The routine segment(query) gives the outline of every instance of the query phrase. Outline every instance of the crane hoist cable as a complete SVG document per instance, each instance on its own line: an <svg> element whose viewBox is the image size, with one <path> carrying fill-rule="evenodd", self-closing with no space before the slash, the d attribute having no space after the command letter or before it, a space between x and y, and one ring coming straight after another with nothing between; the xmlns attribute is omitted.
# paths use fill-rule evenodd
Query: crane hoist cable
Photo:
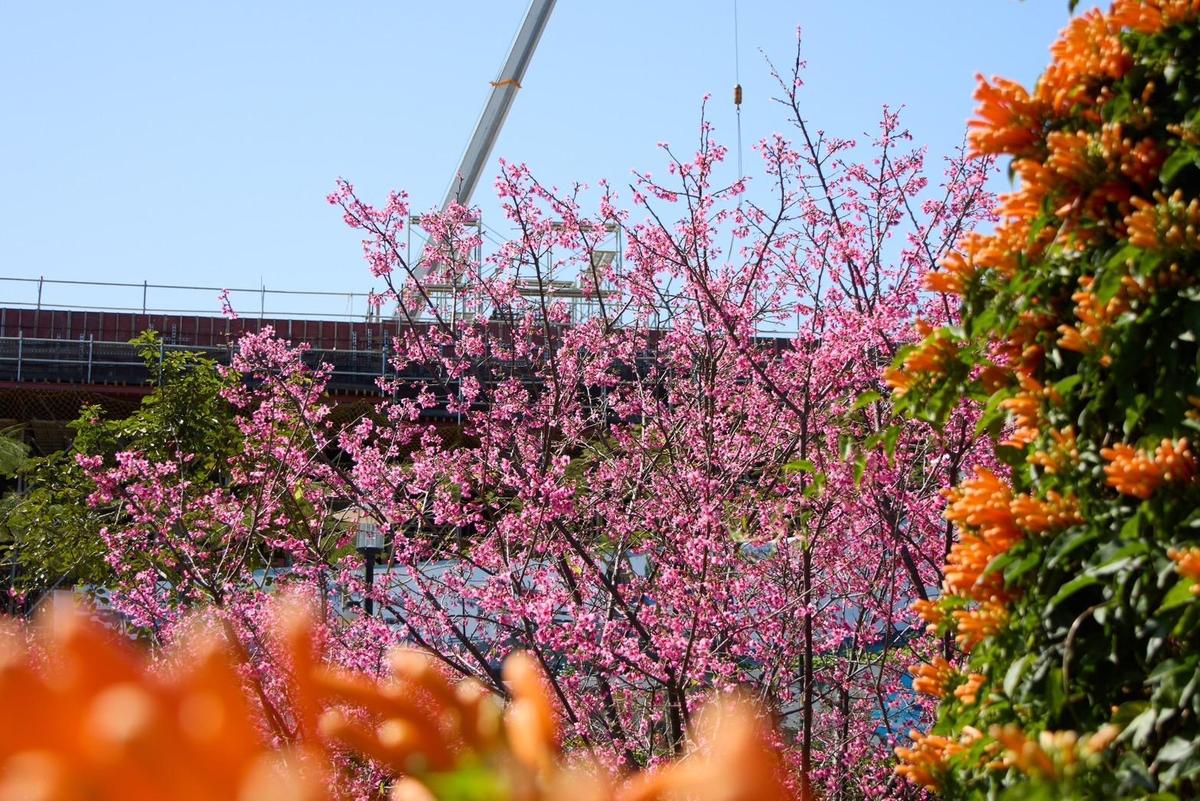
<svg viewBox="0 0 1200 801"><path fill-rule="evenodd" d="M740 68L739 17L738 0L733 0L733 20L735 76L734 98L736 121L738 178L740 182L744 178L741 110L743 91L740 81Z"/></svg>

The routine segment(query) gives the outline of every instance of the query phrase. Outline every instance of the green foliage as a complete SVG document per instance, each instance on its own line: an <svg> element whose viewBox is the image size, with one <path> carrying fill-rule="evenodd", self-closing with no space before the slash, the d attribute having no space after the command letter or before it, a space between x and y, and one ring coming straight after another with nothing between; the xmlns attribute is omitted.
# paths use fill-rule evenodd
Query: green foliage
<svg viewBox="0 0 1200 801"><path fill-rule="evenodd" d="M22 497L12 499L0 527L0 537L11 542L20 570L17 579L18 590L35 590L74 584L104 585L112 580L100 528L115 521L121 513L119 506L92 507L87 500L95 488L75 460L78 455L99 455L111 464L119 451L136 451L156 460L173 459L177 453L195 454L194 459L180 466L186 479L201 485L223 484L229 460L240 448L240 432L234 423L233 410L219 393L237 377L220 375L215 362L193 352L161 350L157 333L146 332L132 342L139 345L155 387L136 412L124 419L107 419L99 406L85 407L70 425L75 435L70 449L26 462L19 470L28 490Z"/></svg>
<svg viewBox="0 0 1200 801"><path fill-rule="evenodd" d="M12 477L16 475L18 470L26 461L28 454L28 446L19 439L20 427L16 426L0 430L0 478Z"/></svg>

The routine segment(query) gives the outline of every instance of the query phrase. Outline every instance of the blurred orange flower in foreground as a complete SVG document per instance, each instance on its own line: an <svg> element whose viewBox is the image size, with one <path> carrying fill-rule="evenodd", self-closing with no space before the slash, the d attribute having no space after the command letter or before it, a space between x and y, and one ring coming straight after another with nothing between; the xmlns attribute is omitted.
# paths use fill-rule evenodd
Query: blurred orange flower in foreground
<svg viewBox="0 0 1200 801"><path fill-rule="evenodd" d="M313 649L314 629L306 606L291 599L281 601L280 627L272 636L291 666L295 741L275 748L268 743L239 667L238 651L221 635L197 626L175 654L158 664L68 603L60 603L35 626L30 643L16 622L0 623L0 705L8 723L0 729L0 801L147 801L170 798L182 801L322 801L342 798L333 751L348 751L376 762L391 776L390 798L399 801L461 796L461 784L447 779L464 770L504 798L643 801L681 796L714 801L791 799L770 734L751 702L735 697L710 704L699 719L694 749L677 762L629 778L611 779L600 767L566 763L560 754L557 718L538 664L526 654L513 654L505 664L503 676L513 698L506 709L477 682L452 683L425 653L401 649L388 655L389 677L378 679L329 667Z"/></svg>

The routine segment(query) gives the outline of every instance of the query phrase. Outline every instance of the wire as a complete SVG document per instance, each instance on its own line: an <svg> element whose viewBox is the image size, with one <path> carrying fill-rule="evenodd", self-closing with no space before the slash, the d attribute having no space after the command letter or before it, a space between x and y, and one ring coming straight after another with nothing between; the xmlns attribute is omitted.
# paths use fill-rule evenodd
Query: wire
<svg viewBox="0 0 1200 801"><path fill-rule="evenodd" d="M733 4L734 12L734 40L735 62L735 83L740 84L740 61L739 38L739 23L738 0L734 0Z"/></svg>
<svg viewBox="0 0 1200 801"><path fill-rule="evenodd" d="M733 0L733 14L735 69L735 89L734 93L736 120L738 177L739 182L744 179L743 157L743 146L741 112L742 88L740 81L740 53L739 10L738 0Z"/></svg>

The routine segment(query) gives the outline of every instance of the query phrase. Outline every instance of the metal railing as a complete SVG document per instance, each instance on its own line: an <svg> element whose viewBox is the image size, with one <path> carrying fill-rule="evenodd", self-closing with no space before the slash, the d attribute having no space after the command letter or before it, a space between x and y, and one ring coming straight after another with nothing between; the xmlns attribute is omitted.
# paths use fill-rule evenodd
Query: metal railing
<svg viewBox="0 0 1200 801"><path fill-rule="evenodd" d="M115 282L49 279L0 276L0 304L11 308L45 311L112 312L118 313L215 316L221 312L220 295L226 292L232 308L241 317L252 319L281 319L347 321L380 321L380 309L371 303L372 293L247 288ZM596 315L600 308L598 299L589 296L573 282L551 281L537 289L551 299L567 302L571 323L579 323ZM442 318L464 320L473 318L481 310L467 306L468 300L462 288L430 283L425 292ZM527 279L519 292L526 298L537 297ZM428 321L435 317L429 310L422 310L415 314L416 319ZM296 308L301 300L318 301L318 307ZM277 301L285 298L289 305L282 309ZM340 303L345 312L329 311Z"/></svg>
<svg viewBox="0 0 1200 801"><path fill-rule="evenodd" d="M227 291L232 306L239 315L247 317L346 320L367 320L371 312L370 293L271 289L262 284L259 288L209 286L74 280L0 276L0 297L5 306L38 310L70 310L206 316L221 313L219 294ZM310 308L278 308L278 299L286 299L294 305L306 305ZM299 302L303 300L320 300L319 307ZM344 312L333 311L340 305ZM95 302L102 297L105 302Z"/></svg>
<svg viewBox="0 0 1200 801"><path fill-rule="evenodd" d="M153 379L143 356L144 347L126 342L99 341L92 338L72 340L18 337L0 337L0 381L20 382L48 382L99 385L146 385ZM347 391L365 393L382 393L376 383L379 378L398 378L389 360L389 349L385 347L371 350L335 350L313 349L306 351L303 358L312 367L324 362L333 368L328 387L333 391ZM237 346L215 347L160 343L158 358L160 364L167 353L182 351L200 353L221 364L229 364ZM408 381L422 381L429 377L415 374L398 377Z"/></svg>
<svg viewBox="0 0 1200 801"><path fill-rule="evenodd" d="M401 322L401 318L372 305L372 292L345 292L257 288L94 281L0 276L0 306L38 311L114 312L147 315L192 315L213 318L221 313L219 294L227 291L232 308L244 319L349 322ZM598 299L571 281L548 281L535 292L527 278L518 292L528 300L542 293L549 299L567 303L570 323L576 324L599 314L603 299L609 297L610 290L602 290ZM430 285L430 298L445 319L467 320L481 314L486 318L504 317L505 309L466 308L462 291L450 286ZM757 326L760 337L793 339L801 325L798 317L794 328L782 321ZM649 327L656 329L671 329L672 319L656 315ZM415 317L426 322L433 318L426 310ZM331 311L340 306L344 311Z"/></svg>

